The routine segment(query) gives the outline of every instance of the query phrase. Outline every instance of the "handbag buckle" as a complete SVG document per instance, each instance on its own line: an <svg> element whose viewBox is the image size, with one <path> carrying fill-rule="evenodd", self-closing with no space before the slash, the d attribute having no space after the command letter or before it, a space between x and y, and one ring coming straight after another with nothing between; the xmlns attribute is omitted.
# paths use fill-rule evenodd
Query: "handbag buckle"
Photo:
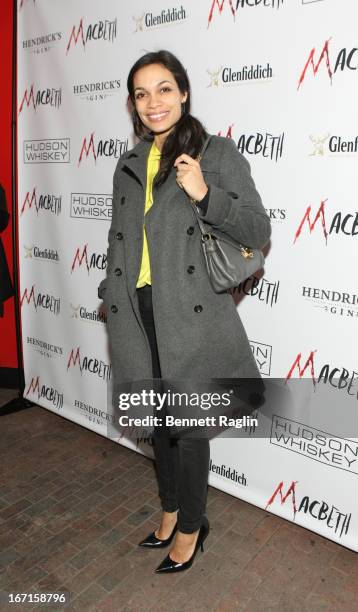
<svg viewBox="0 0 358 612"><path fill-rule="evenodd" d="M242 249L241 249L243 257L246 258L253 258L254 255L252 249L251 249L248 247L246 247L242 246Z"/></svg>

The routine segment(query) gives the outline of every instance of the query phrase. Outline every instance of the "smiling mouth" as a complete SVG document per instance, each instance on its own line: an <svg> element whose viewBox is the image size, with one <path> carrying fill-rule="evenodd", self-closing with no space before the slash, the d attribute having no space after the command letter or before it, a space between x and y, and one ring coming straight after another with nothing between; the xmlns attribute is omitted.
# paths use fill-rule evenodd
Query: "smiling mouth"
<svg viewBox="0 0 358 612"><path fill-rule="evenodd" d="M150 121L158 122L160 121L168 115L168 111L164 111L166 112L158 113L148 114L147 116Z"/></svg>

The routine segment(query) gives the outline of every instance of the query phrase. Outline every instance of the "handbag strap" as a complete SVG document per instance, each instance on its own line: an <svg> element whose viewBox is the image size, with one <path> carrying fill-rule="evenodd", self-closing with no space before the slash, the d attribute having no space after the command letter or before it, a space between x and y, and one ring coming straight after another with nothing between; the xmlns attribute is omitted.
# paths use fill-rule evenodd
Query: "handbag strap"
<svg viewBox="0 0 358 612"><path fill-rule="evenodd" d="M190 202L191 202L196 219L201 233L203 236L207 236L209 232L207 231L206 226L202 220L199 215L199 211L200 209L197 205L195 200L191 198L190 197ZM196 159L196 160L200 162L207 147L211 139L211 135L208 135Z"/></svg>
<svg viewBox="0 0 358 612"><path fill-rule="evenodd" d="M207 224L200 218L199 214L200 208L194 199L190 198L193 209L200 231L204 240L214 237L215 239L215 233L214 235L211 225ZM242 252L243 256L253 258L253 250L250 248L245 246L238 242L236 243ZM205 141L199 154L196 159L200 162L205 151L210 141L211 137L210 134Z"/></svg>
<svg viewBox="0 0 358 612"><path fill-rule="evenodd" d="M201 161L201 160L206 149L211 139L211 135L208 135L202 146L202 147L196 159L198 160L196 161Z"/></svg>
<svg viewBox="0 0 358 612"><path fill-rule="evenodd" d="M192 203L193 210L199 227L200 231L202 235L203 236L207 237L209 233L211 232L207 231L206 226L200 217L199 214L197 205L194 203Z"/></svg>

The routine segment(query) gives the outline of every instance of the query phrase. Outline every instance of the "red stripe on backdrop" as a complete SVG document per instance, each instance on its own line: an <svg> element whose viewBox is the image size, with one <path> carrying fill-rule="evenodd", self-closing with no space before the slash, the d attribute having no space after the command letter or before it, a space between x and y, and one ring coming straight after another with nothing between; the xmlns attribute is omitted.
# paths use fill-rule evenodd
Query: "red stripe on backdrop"
<svg viewBox="0 0 358 612"><path fill-rule="evenodd" d="M13 277L12 252L12 213L11 209L12 203L12 146L11 131L12 109L12 55L13 33L13 0L1 0L0 9L0 54L2 67L1 74L0 117L1 150L0 163L0 180L5 190L8 210L10 214L10 220L7 228L1 235L7 258L12 279ZM7 368L17 368L16 339L14 304L13 296L4 303L4 317L0 319L0 367Z"/></svg>

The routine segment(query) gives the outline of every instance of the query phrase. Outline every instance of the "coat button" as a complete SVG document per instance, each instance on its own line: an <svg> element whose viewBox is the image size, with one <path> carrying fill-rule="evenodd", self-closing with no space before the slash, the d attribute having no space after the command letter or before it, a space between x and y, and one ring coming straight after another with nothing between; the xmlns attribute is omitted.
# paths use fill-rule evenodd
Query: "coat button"
<svg viewBox="0 0 358 612"><path fill-rule="evenodd" d="M189 226L187 230L187 234L190 235L192 235L194 232L194 228L193 226Z"/></svg>
<svg viewBox="0 0 358 612"><path fill-rule="evenodd" d="M194 308L194 310L197 314L198 313L202 312L203 308L202 305L198 304L200 305L196 305Z"/></svg>
<svg viewBox="0 0 358 612"><path fill-rule="evenodd" d="M115 275L117 276L121 276L122 274L122 270L120 268L116 268L114 271Z"/></svg>
<svg viewBox="0 0 358 612"><path fill-rule="evenodd" d="M111 311L114 313L117 313L118 311L118 307L116 305L112 305L111 307Z"/></svg>
<svg viewBox="0 0 358 612"><path fill-rule="evenodd" d="M125 204L125 198L126 200L125 196L122 196L120 200L120 204L123 205Z"/></svg>
<svg viewBox="0 0 358 612"><path fill-rule="evenodd" d="M122 240L123 238L123 234L120 232L119 231L116 235L116 239L118 240Z"/></svg>
<svg viewBox="0 0 358 612"><path fill-rule="evenodd" d="M190 265L187 269L187 271L189 274L193 274L194 270L195 272L195 267L194 265Z"/></svg>

